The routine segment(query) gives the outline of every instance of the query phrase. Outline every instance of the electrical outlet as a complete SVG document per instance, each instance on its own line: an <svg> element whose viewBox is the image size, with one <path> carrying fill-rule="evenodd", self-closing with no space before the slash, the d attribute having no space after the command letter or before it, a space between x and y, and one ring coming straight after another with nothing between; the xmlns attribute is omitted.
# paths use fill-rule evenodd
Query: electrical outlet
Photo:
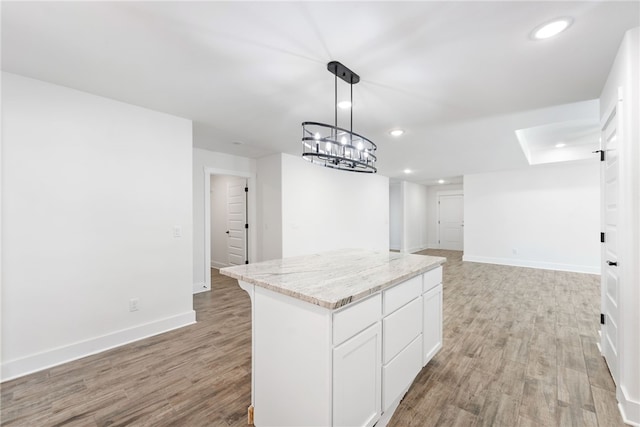
<svg viewBox="0 0 640 427"><path fill-rule="evenodd" d="M139 309L139 302L138 298L131 298L129 302L129 311L131 312L138 311Z"/></svg>
<svg viewBox="0 0 640 427"><path fill-rule="evenodd" d="M173 234L174 238L178 238L182 237L182 227L180 226L174 226L173 229Z"/></svg>

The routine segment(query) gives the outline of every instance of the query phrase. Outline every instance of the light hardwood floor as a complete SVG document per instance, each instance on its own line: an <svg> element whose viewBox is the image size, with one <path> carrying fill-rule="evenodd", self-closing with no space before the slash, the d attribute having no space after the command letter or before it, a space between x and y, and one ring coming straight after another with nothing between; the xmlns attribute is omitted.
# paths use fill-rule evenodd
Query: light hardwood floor
<svg viewBox="0 0 640 427"><path fill-rule="evenodd" d="M429 250L424 253L448 257L444 275L444 347L421 372L392 419L391 426L623 426L615 401L614 385L596 346L599 314L599 277L590 275L461 262L461 252ZM234 281L212 271L212 291L194 296L197 324L121 347L2 384L0 421L7 426L246 426L246 407L250 401L250 300Z"/></svg>

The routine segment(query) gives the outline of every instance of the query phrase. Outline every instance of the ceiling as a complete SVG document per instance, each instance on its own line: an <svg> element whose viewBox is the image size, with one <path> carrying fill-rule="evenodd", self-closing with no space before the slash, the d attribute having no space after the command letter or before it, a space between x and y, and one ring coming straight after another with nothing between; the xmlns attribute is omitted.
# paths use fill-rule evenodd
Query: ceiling
<svg viewBox="0 0 640 427"><path fill-rule="evenodd" d="M515 131L529 129L529 138L545 134L548 142L532 141L534 146L554 144L562 136L562 122L575 141L585 142L576 136L594 126L593 113L583 102L598 99L625 31L640 24L640 2L287 2L2 2L2 70L58 84L194 120L194 147L254 158L277 152L300 155L301 121L333 122L334 79L325 64L337 59L360 75L362 81L354 86L353 129L378 144L378 170L383 175L429 184L441 179L453 183L465 174L524 167L530 164ZM561 15L574 18L571 28L554 38L536 42L528 36L535 27ZM338 85L339 99L348 99L348 84ZM348 110L339 112L339 125L348 126ZM407 132L396 139L387 133L398 126ZM580 122L586 129L575 129Z"/></svg>

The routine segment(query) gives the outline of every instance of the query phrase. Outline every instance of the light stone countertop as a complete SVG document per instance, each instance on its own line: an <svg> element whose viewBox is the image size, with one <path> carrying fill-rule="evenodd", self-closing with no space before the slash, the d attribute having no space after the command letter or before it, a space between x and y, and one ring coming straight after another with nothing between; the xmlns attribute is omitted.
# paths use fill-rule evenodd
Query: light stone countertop
<svg viewBox="0 0 640 427"><path fill-rule="evenodd" d="M435 268L446 262L446 258L420 255L350 249L294 257L219 269L221 274L311 303L329 309L336 309L386 288Z"/></svg>

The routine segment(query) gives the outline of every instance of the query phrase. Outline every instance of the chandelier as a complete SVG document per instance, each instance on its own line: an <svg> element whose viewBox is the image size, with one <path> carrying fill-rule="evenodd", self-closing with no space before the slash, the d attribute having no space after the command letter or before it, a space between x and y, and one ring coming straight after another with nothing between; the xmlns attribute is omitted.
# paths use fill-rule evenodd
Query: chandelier
<svg viewBox="0 0 640 427"><path fill-rule="evenodd" d="M327 69L335 76L334 125L325 124L316 122L302 122L302 145L303 149L302 156L308 161L328 167L355 172L376 173L375 163L377 159L375 154L377 147L372 141L358 134L353 132L353 85L360 81L360 77L341 63L336 61L327 63ZM350 84L351 105L350 126L349 130L337 126L337 89L338 77Z"/></svg>

